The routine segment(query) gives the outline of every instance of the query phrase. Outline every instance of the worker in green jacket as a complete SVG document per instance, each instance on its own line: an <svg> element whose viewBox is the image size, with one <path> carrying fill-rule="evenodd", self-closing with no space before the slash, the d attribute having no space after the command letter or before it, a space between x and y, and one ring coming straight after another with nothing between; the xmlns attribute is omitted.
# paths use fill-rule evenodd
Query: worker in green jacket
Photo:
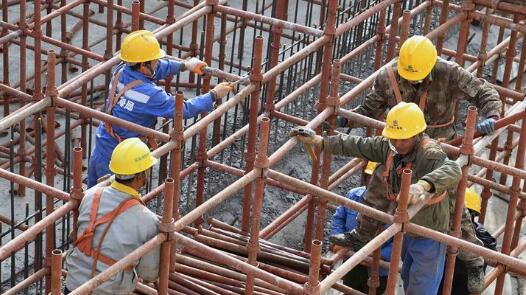
<svg viewBox="0 0 526 295"><path fill-rule="evenodd" d="M292 129L289 134L306 143L319 145L323 152L339 155L358 157L380 163L377 167L364 197L364 204L384 212L392 212L396 205L396 200L401 186L401 173L403 169L412 169L412 179L410 189L410 205L421 201L423 196L434 195L426 201L426 205L412 218L411 222L444 233L448 231L450 215L447 190L456 187L461 176L461 169L455 162L448 159L438 142L428 137L424 132L427 126L422 111L416 104L401 102L389 111L386 120L386 124L381 137L363 137L340 134L326 137L319 136L311 129L303 127ZM401 274L406 295L435 295L439 287L445 262L446 246L430 239L414 236L407 234L404 239L402 252L403 266ZM331 236L330 241L336 245L351 246L355 252L371 240L380 228L381 222L359 213L357 227L353 231ZM381 185L370 185L374 182Z"/></svg>

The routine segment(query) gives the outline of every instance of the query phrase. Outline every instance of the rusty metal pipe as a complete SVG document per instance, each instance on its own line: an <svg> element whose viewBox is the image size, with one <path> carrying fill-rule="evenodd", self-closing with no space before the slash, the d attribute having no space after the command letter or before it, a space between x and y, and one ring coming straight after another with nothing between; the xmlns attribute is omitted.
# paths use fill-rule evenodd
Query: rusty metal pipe
<svg viewBox="0 0 526 295"><path fill-rule="evenodd" d="M51 257L51 295L61 295L61 291L62 263L62 250L58 249L52 250Z"/></svg>
<svg viewBox="0 0 526 295"><path fill-rule="evenodd" d="M158 290L159 294L164 295L168 294L168 284L170 268L171 241L166 239L161 245L160 261L159 272L159 279ZM164 195L163 212L163 216L161 222L162 228L160 228L160 232L164 232L168 237L169 231L166 227L173 223L173 210L174 184L174 179L170 178L165 179Z"/></svg>

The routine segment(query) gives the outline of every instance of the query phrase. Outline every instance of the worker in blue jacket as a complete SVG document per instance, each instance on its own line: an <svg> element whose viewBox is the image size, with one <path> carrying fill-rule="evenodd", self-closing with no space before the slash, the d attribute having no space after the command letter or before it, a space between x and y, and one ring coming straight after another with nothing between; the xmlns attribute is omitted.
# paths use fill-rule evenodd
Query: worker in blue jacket
<svg viewBox="0 0 526 295"><path fill-rule="evenodd" d="M203 69L207 64L194 57L182 63L174 60L163 59L165 52L160 48L160 44L151 32L146 30L139 30L130 34L124 39L119 56L123 62L117 66L114 72L106 105L106 112L113 116L150 128L155 126L158 117L173 118L175 106L175 98L166 92L163 87L156 85L155 81L177 74L181 71L188 70L194 73L202 75ZM88 188L94 186L99 178L109 173L109 163L113 150L122 140L133 137L143 137L139 133L105 122L101 122L96 132L96 143L89 162L88 173ZM221 100L232 89L228 83L221 83L208 93L185 101L183 111L183 118L190 118L204 112L212 112L215 100ZM151 138L142 138L148 140L150 147L155 148L155 141Z"/></svg>
<svg viewBox="0 0 526 295"><path fill-rule="evenodd" d="M337 208L332 218L331 235L339 234L351 231L356 227L356 220L358 212L352 209L340 205ZM347 286L364 293L368 293L369 288L367 284L369 276L368 267L362 265L358 265L354 268L343 277L343 283ZM366 191L366 186L351 189L345 196L349 199L363 204L363 197ZM379 275L380 285L376 290L376 294L383 294L386 288L389 269L379 267ZM392 246L392 240L390 240L381 247L381 260L390 261ZM373 162L369 162L364 172L366 178L364 182L367 184L367 179L372 173L375 168L377 163ZM333 245L333 252L337 252L344 247L343 246Z"/></svg>

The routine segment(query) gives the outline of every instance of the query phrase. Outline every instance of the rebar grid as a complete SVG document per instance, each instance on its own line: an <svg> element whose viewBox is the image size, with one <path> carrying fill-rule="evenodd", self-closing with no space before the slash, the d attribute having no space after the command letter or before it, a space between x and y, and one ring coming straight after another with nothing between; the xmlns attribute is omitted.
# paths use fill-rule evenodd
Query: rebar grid
<svg viewBox="0 0 526 295"><path fill-rule="evenodd" d="M453 254L459 246L495 262L496 269L486 277L487 286L497 278L496 294L502 294L503 277L509 271L525 275L526 263L518 259L526 244L519 236L526 209L524 178L525 116L521 73L510 87L513 62L524 68L526 53L523 49L517 59L517 49L525 31L526 8L505 1L467 0L457 3L442 1L306 1L306 16L298 15L300 0L257 2L250 12L246 0L238 8L225 6L225 1L209 0L191 5L172 0L153 7L134 0L130 9L112 1L34 2L34 12L28 18L26 1L2 0L1 42L3 58L3 80L0 87L5 116L0 121L0 130L6 131L12 139L0 146L0 176L10 182L11 216L3 218L10 228L1 235L11 237L0 249L0 261L11 259L8 295L33 287L36 293L59 294L61 254L55 248L66 249L71 241L67 236L70 230L75 237L77 209L82 197L82 159L89 155L93 141L91 128L103 120L156 138L164 144L153 153L162 159L158 172L158 187L148 187L144 200L157 202L156 211L164 207L163 226L156 237L72 293L85 294L156 246L162 245L164 256L158 293L169 294L175 291L192 294L225 293L297 293L318 294L332 288L351 294L359 293L335 282L391 237L401 242L404 231L434 239L449 245ZM488 159L463 152L480 134L472 134L477 111L471 109L461 147L442 144L450 155L461 156L464 177L459 185L456 212L463 203L463 190L470 181L484 186L481 220L485 218L490 191L498 191L509 195L507 221L499 233L503 234L502 254L456 239L460 215L455 213L451 237L410 223L403 215L413 216L421 207L400 203L395 216L361 205L329 191L363 168L363 162L355 159L331 175L331 156L318 154L313 162L310 183L286 175L273 168L296 146L296 141L279 136L279 131L300 124L315 128L320 134L322 122L329 122L329 133L335 132L335 115L341 115L375 129L382 129L382 122L351 113L342 108L358 103L372 83L383 62L390 65L400 43L412 33L424 34L437 41L438 49L480 76L493 65L489 79L498 90L506 106L505 115L496 125L508 134L504 147L499 147L498 136L482 139L474 145L477 152L491 146ZM112 67L120 61L115 55L124 34L146 26L157 27L154 31L171 56L200 56L211 66L204 77L179 77L160 82L168 90L207 91L212 85L211 79L235 81L248 75L235 94L205 116L183 121L179 108L172 120L163 121L159 130L150 129L101 113ZM341 204L392 225L330 275L327 268L344 255L338 252L331 260L319 257L328 201ZM305 196L263 230L259 229L260 209L267 185ZM306 210L307 214L304 251L297 251L265 241ZM244 192L240 229L209 220L211 232L203 227L205 217L211 210L235 196L242 188ZM483 35L478 56L466 52L471 20L482 21ZM15 221L15 197L27 194L26 187L34 190L33 213L26 204L24 220ZM10 46L20 48L20 79L11 83L9 66ZM222 188L210 188L212 171L206 168L239 178ZM444 39L455 25L460 25L457 49L443 48ZM215 273L233 278L225 281L198 271L208 261L221 264ZM488 51L486 47L490 25L502 28L497 46ZM389 283L392 288L397 275L400 243L391 261ZM449 294L455 254L448 256L444 294ZM106 36L90 44L89 27L105 27ZM15 256L24 254L23 280L18 283ZM34 51L34 75L27 77L27 49ZM91 17L90 4L98 4L99 14L106 10L106 22ZM8 6L20 7L20 21L9 20ZM503 85L496 85L497 67L504 56ZM407 170L401 196L405 201L411 172ZM64 119L65 130L55 132L57 115ZM68 32L66 16L80 19ZM287 271L286 266L304 267L303 274ZM60 41L52 36L57 20L60 27ZM74 45L74 35L82 29L81 45ZM150 295L152 288L141 284L137 291ZM508 166L512 152L517 152L515 167ZM174 7L188 9L184 14L175 16ZM189 29L192 35L189 45L182 37ZM253 43L251 55L245 52L245 42ZM62 188L55 188L57 173L61 175ZM492 181L494 170L501 174L500 182ZM163 18L153 14L165 8L167 12ZM511 188L506 186L506 175L513 177ZM474 174L466 164L482 168ZM510 37L504 40L504 29L512 30ZM179 105L186 94L177 91ZM477 11L475 4L485 6L486 12ZM273 261L281 267L267 265L262 261ZM295 16L286 13L294 4ZM46 206L42 205L41 193L46 195ZM78 71L82 71L72 78L68 71ZM185 209L178 197L185 195ZM226 35L233 36L229 49ZM82 13L74 12L76 6L82 6ZM106 40L101 52L97 44ZM80 128L80 135L70 132ZM54 73L60 73L60 83Z"/></svg>

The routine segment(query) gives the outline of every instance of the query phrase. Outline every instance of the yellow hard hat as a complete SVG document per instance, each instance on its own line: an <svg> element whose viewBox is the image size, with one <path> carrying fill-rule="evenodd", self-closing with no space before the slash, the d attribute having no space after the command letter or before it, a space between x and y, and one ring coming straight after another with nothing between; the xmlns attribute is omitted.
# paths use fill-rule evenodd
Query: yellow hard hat
<svg viewBox="0 0 526 295"><path fill-rule="evenodd" d="M425 36L414 36L407 39L402 45L400 49L397 67L399 75L405 79L411 81L423 80L431 71L436 63L437 57L437 52L435 47L431 41Z"/></svg>
<svg viewBox="0 0 526 295"><path fill-rule="evenodd" d="M386 124L381 135L389 139L408 139L426 130L427 126L425 120L424 115L420 108L414 103L410 103L400 102L388 112L386 119Z"/></svg>
<svg viewBox="0 0 526 295"><path fill-rule="evenodd" d="M377 162L368 161L367 165L364 171L366 174L371 175L373 174L373 172L378 164Z"/></svg>
<svg viewBox="0 0 526 295"><path fill-rule="evenodd" d="M149 61L158 59L163 57L166 55L165 51L161 49L158 41L155 37L152 32L145 30L140 30L131 33L123 40L119 57L122 60L129 63L137 63Z"/></svg>
<svg viewBox="0 0 526 295"><path fill-rule="evenodd" d="M113 152L109 166L111 172L119 176L131 176L144 171L152 167L157 162L156 158L152 156L148 146L138 138L135 137L124 140L116 146Z"/></svg>
<svg viewBox="0 0 526 295"><path fill-rule="evenodd" d="M468 188L465 192L465 207L474 211L480 214L481 208L481 198L479 194L472 188Z"/></svg>

